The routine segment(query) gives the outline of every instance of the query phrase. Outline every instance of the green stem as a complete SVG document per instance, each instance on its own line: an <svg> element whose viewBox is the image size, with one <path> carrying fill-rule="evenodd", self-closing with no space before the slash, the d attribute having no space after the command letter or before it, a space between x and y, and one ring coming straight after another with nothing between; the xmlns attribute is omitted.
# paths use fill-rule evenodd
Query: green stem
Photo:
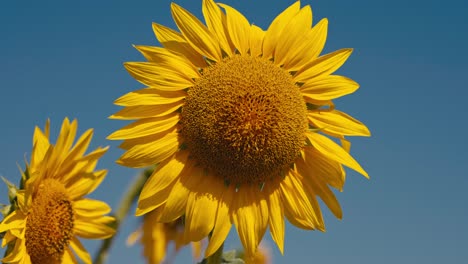
<svg viewBox="0 0 468 264"><path fill-rule="evenodd" d="M109 251L116 236L120 226L124 220L127 216L130 210L132 205L138 197L147 179L152 173L153 169L147 169L141 173L138 177L129 188L125 195L122 199L119 207L116 212L114 216L116 220L115 225L116 234L108 239L103 240L101 245L93 262L93 263L98 264L102 264L106 262L109 252Z"/></svg>
<svg viewBox="0 0 468 264"><path fill-rule="evenodd" d="M223 253L224 243L221 244L221 245L215 253L208 257L209 258L204 259L202 263L211 264L221 264L222 262L222 257Z"/></svg>

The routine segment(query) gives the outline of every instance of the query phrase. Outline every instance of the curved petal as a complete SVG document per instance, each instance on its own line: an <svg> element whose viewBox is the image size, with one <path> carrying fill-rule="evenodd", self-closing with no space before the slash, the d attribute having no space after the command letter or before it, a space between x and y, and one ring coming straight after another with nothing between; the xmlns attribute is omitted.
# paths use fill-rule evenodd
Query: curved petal
<svg viewBox="0 0 468 264"><path fill-rule="evenodd" d="M345 182L345 173L340 163L334 160L329 159L323 154L319 151L312 147L305 147L304 152L303 159L296 160L299 172L299 173L305 177L309 175L313 175L317 178L325 182L331 186L341 191Z"/></svg>
<svg viewBox="0 0 468 264"><path fill-rule="evenodd" d="M151 142L144 144L136 145L131 148L122 155L116 162L123 165L132 167L137 168L148 166L156 164L168 158L172 155L179 149L180 145L180 137L179 133L170 133L165 136L159 140Z"/></svg>
<svg viewBox="0 0 468 264"><path fill-rule="evenodd" d="M181 101L187 96L186 92L182 90L178 91L164 91L152 88L145 88L128 93L114 101L114 104L122 106L129 106L152 105L158 105L169 104Z"/></svg>
<svg viewBox="0 0 468 264"><path fill-rule="evenodd" d="M263 50L262 52L263 40L265 35L265 31L264 31L259 27L255 25L252 25L250 31L250 53L252 57L256 57L262 55Z"/></svg>
<svg viewBox="0 0 468 264"><path fill-rule="evenodd" d="M185 104L182 100L174 103L161 105L149 105L132 106L126 107L108 118L112 119L131 120L138 119L164 116L173 113Z"/></svg>
<svg viewBox="0 0 468 264"><path fill-rule="evenodd" d="M70 199L74 200L87 194L95 190L103 180L107 174L107 170L102 170L89 173L83 173L79 175L81 177L68 180L66 186L68 194Z"/></svg>
<svg viewBox="0 0 468 264"><path fill-rule="evenodd" d="M20 229L25 228L26 222L25 215L21 213L18 213L18 211L14 211L11 213L1 221L0 226L0 233L4 232L11 229Z"/></svg>
<svg viewBox="0 0 468 264"><path fill-rule="evenodd" d="M109 226L116 221L114 217L107 216L103 216L98 218L88 218L80 217L75 220L73 230L75 234L81 237L88 239L103 239L111 237L115 233L115 229Z"/></svg>
<svg viewBox="0 0 468 264"><path fill-rule="evenodd" d="M180 71L163 66L153 62L128 62L124 64L124 65L128 72L138 81L147 86L156 88L160 90L167 91L176 91L185 89L194 85L194 81L188 76L184 73Z"/></svg>
<svg viewBox="0 0 468 264"><path fill-rule="evenodd" d="M307 138L309 139L313 147L319 151L327 157L331 159L341 163L346 166L358 172L367 178L369 178L368 174L363 169L349 153L344 150L344 149L328 138L322 135L315 133L306 133Z"/></svg>
<svg viewBox="0 0 468 264"><path fill-rule="evenodd" d="M342 96L353 93L359 88L359 84L352 80L346 77L337 75L330 75L319 78L313 78L306 81L300 88L302 95L307 98L324 101L335 99Z"/></svg>
<svg viewBox="0 0 468 264"><path fill-rule="evenodd" d="M310 122L316 127L321 129L325 133L329 133L347 136L370 136L370 133L368 129L364 124L343 112L336 110L330 111L312 111L307 114L309 122Z"/></svg>
<svg viewBox="0 0 468 264"><path fill-rule="evenodd" d="M65 251L62 259L62 263L68 263L79 264L79 263L74 255L74 254L70 248L67 248Z"/></svg>
<svg viewBox="0 0 468 264"><path fill-rule="evenodd" d="M322 50L325 44L327 33L328 20L324 18L316 25L312 29L305 31L306 33L302 37L298 37L299 39L290 50L284 51L287 52L283 63L283 67L289 71L297 71L303 68L307 64L318 57Z"/></svg>
<svg viewBox="0 0 468 264"><path fill-rule="evenodd" d="M296 2L283 11L282 13L275 18L271 24L266 32L264 39L263 46L263 57L268 59L272 57L278 41L282 32L284 28L291 19L299 12L300 8L300 2L296 0Z"/></svg>
<svg viewBox="0 0 468 264"><path fill-rule="evenodd" d="M263 193L257 191L257 189L253 190L254 187L248 186L242 186L234 197L232 205L231 215L233 222L235 225L240 239L245 249L246 255L248 257L252 257L257 250L257 248L265 233L268 223L269 216L268 211L268 205Z"/></svg>
<svg viewBox="0 0 468 264"><path fill-rule="evenodd" d="M217 36L221 48L229 57L233 56L232 51L230 44L228 40L226 25L227 24L225 15L218 6L213 0L203 0L202 9L203 14L208 28L213 34Z"/></svg>
<svg viewBox="0 0 468 264"><path fill-rule="evenodd" d="M178 151L173 157L162 162L153 172L146 182L140 194L136 214L138 216L142 215L160 206L167 201L167 199L177 178L179 177L183 170L187 164L189 152L187 151Z"/></svg>
<svg viewBox="0 0 468 264"><path fill-rule="evenodd" d="M282 255L284 251L284 236L285 231L284 212L283 203L281 200L281 194L279 186L271 186L267 183L265 186L266 193L269 193L268 201L269 215L269 220L270 232L272 239L275 241L280 251Z"/></svg>
<svg viewBox="0 0 468 264"><path fill-rule="evenodd" d="M222 60L221 50L219 46L219 42L203 24L194 16L186 10L175 3L171 3L171 10L173 18L179 29L185 37L188 43L200 54L214 61L218 61Z"/></svg>
<svg viewBox="0 0 468 264"><path fill-rule="evenodd" d="M280 66L284 64L288 60L292 53L294 54L297 50L298 46L304 41L303 39L306 34L310 31L312 24L312 11L310 6L305 6L292 18L284 28L282 32L286 32L286 34L281 34L281 36L278 40L276 48L274 54L274 63Z"/></svg>
<svg viewBox="0 0 468 264"><path fill-rule="evenodd" d="M137 138L143 137L156 134L165 131L169 130L175 127L180 120L180 113L173 113L163 117L149 118L143 119L130 124L116 131L107 137L107 139L117 140Z"/></svg>
<svg viewBox="0 0 468 264"><path fill-rule="evenodd" d="M311 79L329 75L336 71L337 69L341 67L351 54L354 49L340 49L340 50L324 55L311 62L310 64L305 66L303 70L299 71L293 78L295 82L306 82Z"/></svg>
<svg viewBox="0 0 468 264"><path fill-rule="evenodd" d="M107 214L111 212L111 207L106 203L102 201L85 198L84 198L73 202L73 210L74 208L76 214L85 217L96 217L101 216Z"/></svg>
<svg viewBox="0 0 468 264"><path fill-rule="evenodd" d="M90 255L81 243L77 238L73 236L70 242L70 245L73 250L80 259L86 264L91 264L92 262L91 256Z"/></svg>
<svg viewBox="0 0 468 264"><path fill-rule="evenodd" d="M171 51L176 52L181 54L188 59L191 63L197 67L203 68L207 66L207 65L201 54L200 54L188 44L184 37L179 33L169 28L153 22L153 30L159 42L167 49Z"/></svg>
<svg viewBox="0 0 468 264"><path fill-rule="evenodd" d="M249 44L250 34L250 24L246 18L239 12L235 9L227 5L223 4L218 4L223 8L224 8L226 12L227 22L227 26L230 38L238 52L243 55L247 54L250 46Z"/></svg>
<svg viewBox="0 0 468 264"><path fill-rule="evenodd" d="M147 46L134 46L137 50L141 52L148 61L157 63L159 65L178 71L183 72L187 76L191 78L199 78L200 74L195 66L186 58L181 54L172 52L167 49L159 47Z"/></svg>

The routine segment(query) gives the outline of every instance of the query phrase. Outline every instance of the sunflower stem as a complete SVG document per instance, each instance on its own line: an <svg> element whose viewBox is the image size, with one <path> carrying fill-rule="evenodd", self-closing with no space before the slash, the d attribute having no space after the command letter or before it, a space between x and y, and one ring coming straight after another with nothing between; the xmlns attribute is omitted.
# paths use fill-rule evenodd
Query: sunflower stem
<svg viewBox="0 0 468 264"><path fill-rule="evenodd" d="M209 264L221 264L222 262L222 257L223 253L224 243L222 243L216 252L204 260L202 263ZM211 236L210 237L211 239Z"/></svg>
<svg viewBox="0 0 468 264"><path fill-rule="evenodd" d="M114 239L117 235L120 226L127 216L128 215L133 203L135 202L139 195L146 181L151 174L154 169L148 169L143 171L128 189L125 196L121 199L120 205L114 215L115 219L116 219L114 227L117 232L111 237L102 241L101 245L94 259L93 263L97 264L101 264L105 263L108 257L109 251L113 243Z"/></svg>

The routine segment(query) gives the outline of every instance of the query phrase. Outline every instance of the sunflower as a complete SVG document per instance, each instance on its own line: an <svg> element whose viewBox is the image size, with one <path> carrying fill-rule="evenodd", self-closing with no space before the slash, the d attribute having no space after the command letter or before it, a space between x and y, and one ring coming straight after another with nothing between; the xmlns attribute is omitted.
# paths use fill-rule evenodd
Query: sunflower
<svg viewBox="0 0 468 264"><path fill-rule="evenodd" d="M283 254L285 217L295 226L305 229L325 230L317 197L321 198L337 218L343 217L340 206L329 186L341 190L345 179L344 165L368 177L368 175L349 153L349 143L344 136L370 136L369 130L361 122L336 109L332 100L355 91L360 86L351 79L338 75L332 75L350 56L352 49L343 49L321 56L327 33L327 19L322 20L312 27L312 12L310 6L300 7L300 1L293 4L276 17L266 31L251 23L234 8L208 0L204 0L202 9L206 25L186 10L176 4L171 5L172 15L180 33L159 24L152 24L156 37L163 47L134 46L149 61L125 63L125 67L132 76L147 87L129 93L116 100L116 104L124 107L110 118L136 121L110 134L109 139L125 141L119 146L125 150L117 163L136 168L159 164L140 194L136 215L143 215L154 210L160 222L169 222L185 215L185 240L197 241L209 235L211 239L204 256L210 256L222 245L233 223L248 256L253 256L268 226L273 239ZM335 140L342 141L342 147Z"/></svg>
<svg viewBox="0 0 468 264"><path fill-rule="evenodd" d="M14 249L2 261L8 263L78 263L75 253L84 263L91 263L91 257L76 236L90 239L103 239L114 235L114 229L109 226L115 219L107 215L112 209L104 202L82 197L95 190L107 174L106 170L95 170L99 158L106 152L107 148L99 148L85 156L84 154L92 138L93 131L91 129L85 132L72 147L77 131L77 121L70 122L65 118L55 146L49 142L49 120L43 132L36 126L33 139L33 148L30 162L23 176L23 183L24 189L19 190L16 196L17 208L0 222L0 232L6 232L2 242L2 248L8 244Z"/></svg>
<svg viewBox="0 0 468 264"><path fill-rule="evenodd" d="M185 245L183 237L183 219L178 219L169 223L161 223L157 222L157 214L153 211L145 215L142 226L128 237L127 241L127 245L132 245L139 240L143 247L143 254L149 264L157 264L162 263L165 258L169 246L172 241L175 245L175 254ZM194 260L200 257L202 248L202 241L191 242Z"/></svg>

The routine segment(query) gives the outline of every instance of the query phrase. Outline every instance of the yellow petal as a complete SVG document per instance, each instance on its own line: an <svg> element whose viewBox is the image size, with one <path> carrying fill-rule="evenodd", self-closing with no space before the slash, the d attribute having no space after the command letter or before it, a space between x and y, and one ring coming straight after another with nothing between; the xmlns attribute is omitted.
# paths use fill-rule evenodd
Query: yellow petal
<svg viewBox="0 0 468 264"><path fill-rule="evenodd" d="M75 145L70 151L67 155L62 164L59 173L63 175L65 172L69 172L73 169L72 167L77 163L73 161L75 161L82 157L83 155L86 151L91 141L93 134L93 129L89 129L84 133L82 134Z"/></svg>
<svg viewBox="0 0 468 264"><path fill-rule="evenodd" d="M303 41L304 36L309 32L311 28L312 18L312 12L310 6L305 6L290 20L284 28L282 32L286 34L282 34L278 41L274 54L274 63L280 66L284 64L288 59L291 53L294 53L297 48Z"/></svg>
<svg viewBox="0 0 468 264"><path fill-rule="evenodd" d="M213 0L203 0L202 10L208 29L218 38L221 49L230 57L232 56L232 50L228 41L226 25L227 24L225 15L218 6Z"/></svg>
<svg viewBox="0 0 468 264"><path fill-rule="evenodd" d="M221 197L223 189L223 183L219 178L208 175L199 175L202 180L196 189L191 192L188 198L185 216L185 226L184 239L186 242L193 241L199 241L208 236L208 234L212 231L214 224L217 211L218 203ZM202 174L204 172L200 170Z"/></svg>
<svg viewBox="0 0 468 264"><path fill-rule="evenodd" d="M341 67L351 54L353 49L342 49L322 56L313 61L302 70L293 77L296 82L306 82L311 79L329 75L336 71L337 69Z"/></svg>
<svg viewBox="0 0 468 264"><path fill-rule="evenodd" d="M246 185L241 187L233 199L233 204L231 217L235 225L240 239L245 249L246 255L249 257L253 256L257 249L259 243L262 239L268 225L268 205L263 193L259 192L255 187L248 186Z"/></svg>
<svg viewBox="0 0 468 264"><path fill-rule="evenodd" d="M311 29L304 32L302 37L298 37L299 41L292 46L290 50L284 51L286 52L283 64L283 67L289 71L297 71L303 68L307 64L318 57L322 50L326 41L327 33L328 20L326 18L321 20L318 24Z"/></svg>
<svg viewBox="0 0 468 264"><path fill-rule="evenodd" d="M78 217L74 222L74 233L79 236L88 239L103 239L111 237L115 233L115 229L109 226L116 220L112 217L108 216L103 216L98 218L90 218Z"/></svg>
<svg viewBox="0 0 468 264"><path fill-rule="evenodd" d="M301 175L315 177L320 180L324 181L328 184L337 189L341 191L343 187L345 180L345 176L344 171L340 163L326 157L319 151L312 147L305 147L304 152L303 159L297 160L298 171Z"/></svg>
<svg viewBox="0 0 468 264"><path fill-rule="evenodd" d="M11 229L15 229L24 228L26 223L25 219L25 215L17 211L13 211L13 212L8 215L8 216L4 218L0 224L0 233Z"/></svg>
<svg viewBox="0 0 468 264"><path fill-rule="evenodd" d="M180 120L180 113L173 113L166 116L153 118L146 118L130 124L120 129L109 135L107 139L117 140L126 139L138 138L155 134L163 132L173 128Z"/></svg>
<svg viewBox="0 0 468 264"><path fill-rule="evenodd" d="M171 104L172 103L178 102L184 99L187 95L185 91L164 91L151 88L146 88L131 92L119 98L114 102L116 105L125 106L153 105Z"/></svg>
<svg viewBox="0 0 468 264"><path fill-rule="evenodd" d="M76 214L85 217L96 217L101 216L107 214L111 212L111 210L110 206L106 203L102 201L85 198L77 200L73 204L73 209L75 210Z"/></svg>
<svg viewBox="0 0 468 264"><path fill-rule="evenodd" d="M272 239L275 241L280 251L282 255L284 251L284 236L285 230L284 213L283 202L279 199L281 199L281 195L280 191L277 186L270 186L273 182L265 184L265 192L269 194L268 200L269 216L269 220L270 232Z"/></svg>
<svg viewBox="0 0 468 264"><path fill-rule="evenodd" d="M183 56L183 54L172 52L164 48L159 47L147 46L135 46L136 49L141 52L148 61L157 63L158 65L177 71L183 72L187 76L191 78L199 78L200 74L197 69L188 59Z"/></svg>
<svg viewBox="0 0 468 264"><path fill-rule="evenodd" d="M2 259L1 258L2 263L26 263L31 264L30 258L26 251L25 239L17 239L15 243L14 247L8 255Z"/></svg>
<svg viewBox="0 0 468 264"><path fill-rule="evenodd" d="M225 241L228 235L231 228L232 224L229 214L229 210L230 210L233 197L235 194L233 188L227 188L223 186L223 195L221 200L219 201L218 206L215 223L212 235L209 241L209 243L205 252L205 258L211 255L216 252L219 248Z"/></svg>
<svg viewBox="0 0 468 264"><path fill-rule="evenodd" d="M299 179L299 177L295 171L291 170L288 174L283 180L280 185L281 189L282 199L284 206L285 213L288 219L292 224L304 229L313 229L320 228L320 221L317 216L316 216L305 191L302 183Z"/></svg>
<svg viewBox="0 0 468 264"><path fill-rule="evenodd" d="M262 55L263 50L262 52L263 40L265 35L265 31L264 31L259 27L255 25L252 25L250 31L250 53L252 57L256 57Z"/></svg>
<svg viewBox="0 0 468 264"><path fill-rule="evenodd" d="M370 133L368 129L364 124L343 112L336 110L330 111L312 111L308 113L308 119L315 127L320 128L323 132L347 136L370 136Z"/></svg>
<svg viewBox="0 0 468 264"><path fill-rule="evenodd" d="M140 145L136 145L131 148L121 156L117 162L119 164L136 168L139 168L147 166L154 165L168 158L172 155L179 149L180 145L180 137L179 133L170 133L165 136L159 140Z"/></svg>
<svg viewBox="0 0 468 264"><path fill-rule="evenodd" d="M188 59L191 63L197 67L203 68L207 66L207 65L201 54L200 54L190 46L185 39L181 34L167 27L154 23L153 24L153 30L159 42L167 49L171 51L176 52L181 54Z"/></svg>
<svg viewBox="0 0 468 264"><path fill-rule="evenodd" d="M337 75L332 75L319 78L314 78L306 81L300 88L301 93L304 97L313 99L314 100L324 100L322 101L330 100L352 93L359 88L359 84L349 78Z"/></svg>
<svg viewBox="0 0 468 264"><path fill-rule="evenodd" d="M312 146L323 154L327 157L331 159L341 163L346 166L360 173L367 178L369 178L368 174L363 169L350 154L334 142L326 137L322 135L315 133L307 133L306 135L312 144Z"/></svg>
<svg viewBox="0 0 468 264"><path fill-rule="evenodd" d="M64 253L62 260L62 263L70 263L77 264L79 263L73 253L71 249L67 247L67 248Z"/></svg>
<svg viewBox="0 0 468 264"><path fill-rule="evenodd" d="M80 259L86 264L91 264L92 262L91 256L90 255L78 239L74 236L73 236L70 242L70 245L73 250Z"/></svg>
<svg viewBox="0 0 468 264"><path fill-rule="evenodd" d="M70 199L74 200L85 195L94 191L98 187L105 177L107 173L106 169L93 172L89 173L81 173L80 178L72 181L67 181L66 187L69 195Z"/></svg>
<svg viewBox="0 0 468 264"><path fill-rule="evenodd" d="M238 52L243 55L247 54L250 46L249 42L250 36L250 24L246 18L239 12L235 9L227 5L223 4L218 4L226 10L227 26L230 38Z"/></svg>
<svg viewBox="0 0 468 264"><path fill-rule="evenodd" d="M184 169L181 173L178 180L175 184L168 198L160 216L160 222L170 222L174 221L180 217L185 213L188 197L191 191L196 189L200 183L201 180L199 170L200 172L201 168L197 167L194 160L189 160L186 165Z"/></svg>
<svg viewBox="0 0 468 264"><path fill-rule="evenodd" d="M42 131L36 125L33 138L33 148L31 158L31 167L36 167L37 165L36 164L41 162L42 161L50 146L48 136L44 135Z"/></svg>
<svg viewBox="0 0 468 264"><path fill-rule="evenodd" d="M271 24L266 32L264 39L263 46L263 57L268 59L272 57L276 46L279 39L284 28L291 19L299 12L300 8L300 2L296 0L296 2L283 11L282 13L275 18Z"/></svg>
<svg viewBox="0 0 468 264"><path fill-rule="evenodd" d="M179 151L171 158L160 163L146 182L141 192L136 213L137 216L142 215L156 208L165 203L172 189L172 187L176 180L180 175L187 163L189 152L187 151Z"/></svg>
<svg viewBox="0 0 468 264"><path fill-rule="evenodd" d="M179 29L185 37L187 41L197 52L206 57L214 61L218 61L222 60L222 56L221 51L219 46L219 42L199 20L185 9L174 3L171 3L171 10L173 18Z"/></svg>
<svg viewBox="0 0 468 264"><path fill-rule="evenodd" d="M185 89L194 85L194 83L192 79L184 73L180 71L162 66L156 63L150 62L128 62L124 64L124 65L128 72L138 81L150 87L165 91L176 91Z"/></svg>
<svg viewBox="0 0 468 264"><path fill-rule="evenodd" d="M109 118L113 119L130 120L146 118L157 117L165 116L175 112L177 110L184 105L184 101L180 101L175 103L160 105L154 105L146 106L148 105L136 106L132 106L126 107L109 117Z"/></svg>

